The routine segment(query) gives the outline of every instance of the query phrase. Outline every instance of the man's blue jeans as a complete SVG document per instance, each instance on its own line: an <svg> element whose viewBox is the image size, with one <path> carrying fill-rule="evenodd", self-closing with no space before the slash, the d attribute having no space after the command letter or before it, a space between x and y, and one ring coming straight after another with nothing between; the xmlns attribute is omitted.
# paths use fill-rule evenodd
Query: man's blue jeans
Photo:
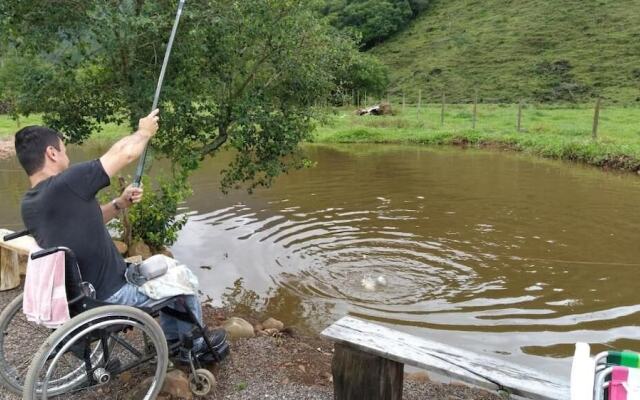
<svg viewBox="0 0 640 400"><path fill-rule="evenodd" d="M137 286L127 282L121 289L105 300L107 302L117 304L133 306L144 306L155 301L139 291ZM167 340L175 340L180 339L181 335L187 334L191 332L193 325L187 322L180 320L160 312L160 324ZM200 323L202 323L202 311L200 303L195 295L183 295L185 305L190 308ZM181 304L174 304L169 306L179 311L186 311Z"/></svg>

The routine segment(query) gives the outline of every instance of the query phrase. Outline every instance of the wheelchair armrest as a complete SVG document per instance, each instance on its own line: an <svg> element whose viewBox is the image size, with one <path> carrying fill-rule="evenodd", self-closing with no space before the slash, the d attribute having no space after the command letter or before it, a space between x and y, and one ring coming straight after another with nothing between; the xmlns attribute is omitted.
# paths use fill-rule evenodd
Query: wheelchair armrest
<svg viewBox="0 0 640 400"><path fill-rule="evenodd" d="M51 247L53 248L44 249L36 252L31 255L31 259L34 260L53 254L61 251L65 251L65 252L69 249L62 247Z"/></svg>
<svg viewBox="0 0 640 400"><path fill-rule="evenodd" d="M3 238L4 243L5 242L16 239L23 236L29 235L29 230L24 230L20 231L5 235Z"/></svg>

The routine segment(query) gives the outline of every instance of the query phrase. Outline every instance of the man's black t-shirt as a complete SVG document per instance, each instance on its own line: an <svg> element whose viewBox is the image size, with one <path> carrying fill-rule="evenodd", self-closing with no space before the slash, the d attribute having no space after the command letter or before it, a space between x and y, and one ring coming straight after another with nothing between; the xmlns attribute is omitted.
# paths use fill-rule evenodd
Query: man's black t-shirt
<svg viewBox="0 0 640 400"><path fill-rule="evenodd" d="M95 196L98 191L111 183L99 159L72 166L63 172L39 183L27 192L22 201L22 217L26 227L31 233L40 247L44 248L63 246L70 248L76 255L83 280L92 283L96 290L98 299L103 300L109 297L123 286L125 282L124 275L126 264L114 245L104 223L100 206Z"/></svg>

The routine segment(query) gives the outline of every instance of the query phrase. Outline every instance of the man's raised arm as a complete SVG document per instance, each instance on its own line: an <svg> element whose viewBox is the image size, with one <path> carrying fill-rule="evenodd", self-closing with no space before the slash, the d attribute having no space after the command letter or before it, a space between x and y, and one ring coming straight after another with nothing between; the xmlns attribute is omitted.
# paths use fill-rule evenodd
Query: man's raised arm
<svg viewBox="0 0 640 400"><path fill-rule="evenodd" d="M112 146L100 159L102 166L109 177L113 176L126 166L138 158L143 152L148 142L156 133L158 129L158 115L159 111L157 108L147 116L139 120L139 126L137 131L130 135L121 139Z"/></svg>

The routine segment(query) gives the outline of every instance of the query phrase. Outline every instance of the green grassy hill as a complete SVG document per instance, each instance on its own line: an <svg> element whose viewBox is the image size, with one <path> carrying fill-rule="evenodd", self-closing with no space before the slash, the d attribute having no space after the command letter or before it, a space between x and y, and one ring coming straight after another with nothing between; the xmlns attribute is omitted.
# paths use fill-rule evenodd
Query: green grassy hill
<svg viewBox="0 0 640 400"><path fill-rule="evenodd" d="M448 101L471 101L476 90L480 99L486 102L544 101L549 102L567 101L584 102L596 96L602 96L610 101L628 104L640 104L640 0L435 0L428 9L401 32L371 51L391 68L391 94L396 96L405 91L410 101L415 101L419 88L429 101L439 101L442 90L446 90Z"/></svg>

